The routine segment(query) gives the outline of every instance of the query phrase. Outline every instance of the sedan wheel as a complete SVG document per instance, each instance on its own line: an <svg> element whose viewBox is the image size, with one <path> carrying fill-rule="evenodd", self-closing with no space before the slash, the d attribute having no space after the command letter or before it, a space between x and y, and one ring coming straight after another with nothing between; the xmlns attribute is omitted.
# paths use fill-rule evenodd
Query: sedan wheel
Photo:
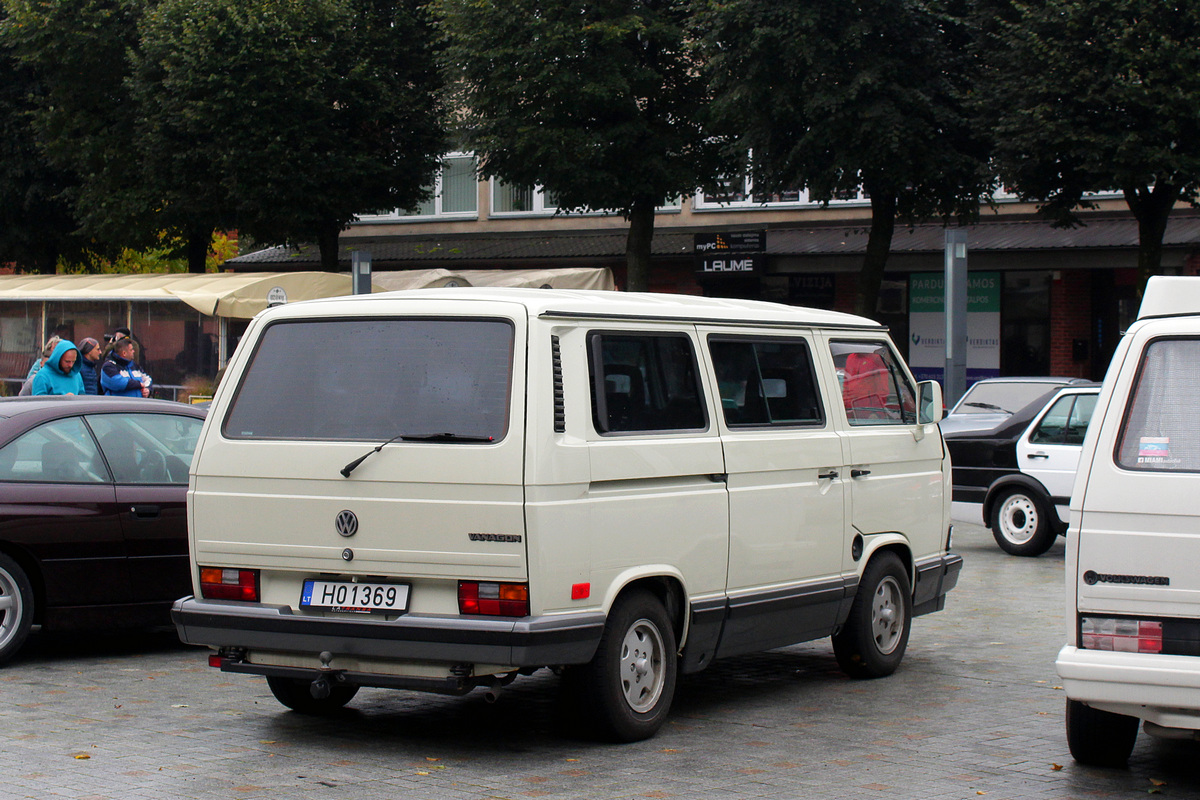
<svg viewBox="0 0 1200 800"><path fill-rule="evenodd" d="M1022 489L1009 491L1001 496L994 507L991 523L991 528L997 544L1009 554L1020 556L1039 556L1048 550L1056 540L1057 535L1048 517L1046 503L1031 491Z"/></svg>
<svg viewBox="0 0 1200 800"><path fill-rule="evenodd" d="M26 574L18 564L7 555L0 553L0 663L7 661L20 649L27 637L32 626L34 606L32 589Z"/></svg>

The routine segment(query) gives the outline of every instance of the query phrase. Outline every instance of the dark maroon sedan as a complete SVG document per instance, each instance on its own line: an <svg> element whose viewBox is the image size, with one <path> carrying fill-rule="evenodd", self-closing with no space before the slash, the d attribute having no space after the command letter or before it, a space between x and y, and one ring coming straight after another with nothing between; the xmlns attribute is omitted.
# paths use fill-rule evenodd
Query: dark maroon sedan
<svg viewBox="0 0 1200 800"><path fill-rule="evenodd" d="M112 397L32 397L0 400L0 663L10 658L23 644L33 624L48 629L87 629L168 624L170 603L191 591L185 514L188 470L205 414L205 410L167 401Z"/></svg>

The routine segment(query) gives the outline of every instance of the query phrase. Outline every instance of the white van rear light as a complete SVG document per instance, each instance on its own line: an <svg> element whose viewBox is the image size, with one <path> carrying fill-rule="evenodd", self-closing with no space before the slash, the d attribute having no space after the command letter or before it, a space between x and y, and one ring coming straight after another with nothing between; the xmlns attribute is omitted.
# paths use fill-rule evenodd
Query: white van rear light
<svg viewBox="0 0 1200 800"><path fill-rule="evenodd" d="M237 600L252 602L257 602L259 598L259 570L245 570L222 568L208 568L200 567L200 586L202 598L208 599Z"/></svg>
<svg viewBox="0 0 1200 800"><path fill-rule="evenodd" d="M497 583L493 582L468 582L464 581L459 583L458 594L460 613L466 615L529 616L528 588L526 584Z"/></svg>
<svg viewBox="0 0 1200 800"><path fill-rule="evenodd" d="M1081 644L1084 649L1156 654L1161 653L1163 644L1162 623L1158 621L1088 617L1080 618Z"/></svg>

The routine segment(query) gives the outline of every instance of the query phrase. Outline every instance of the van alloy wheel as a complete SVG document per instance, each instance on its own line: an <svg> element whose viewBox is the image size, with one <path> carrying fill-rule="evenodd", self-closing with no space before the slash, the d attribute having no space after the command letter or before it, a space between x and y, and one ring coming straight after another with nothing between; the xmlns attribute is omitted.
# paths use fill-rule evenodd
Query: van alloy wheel
<svg viewBox="0 0 1200 800"><path fill-rule="evenodd" d="M1046 501L1029 490L1018 489L1005 492L997 501L994 507L991 523L991 528L997 544L1009 554L1020 556L1039 556L1048 550L1058 536L1049 520Z"/></svg>
<svg viewBox="0 0 1200 800"><path fill-rule="evenodd" d="M874 678L889 675L899 666L905 652L911 624L911 584L907 570L895 553L883 552L874 556L866 567L847 620L840 631L834 635L832 641L839 666L849 675L856 678Z"/></svg>
<svg viewBox="0 0 1200 800"><path fill-rule="evenodd" d="M572 700L582 711L594 733L605 739L624 742L641 740L653 736L664 722L672 702L677 678L677 649L675 631L660 601L647 590L634 589L618 599L609 614L601 641L590 663L571 671L566 688L573 694Z"/></svg>

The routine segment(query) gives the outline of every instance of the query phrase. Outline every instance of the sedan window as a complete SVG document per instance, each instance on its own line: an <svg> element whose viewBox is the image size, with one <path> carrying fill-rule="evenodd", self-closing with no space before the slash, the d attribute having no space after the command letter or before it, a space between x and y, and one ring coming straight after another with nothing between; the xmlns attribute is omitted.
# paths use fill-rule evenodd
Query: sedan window
<svg viewBox="0 0 1200 800"><path fill-rule="evenodd" d="M187 416L166 414L135 413L89 415L86 420L98 438L106 460L117 482L128 484L187 484L188 472L203 420Z"/></svg>
<svg viewBox="0 0 1200 800"><path fill-rule="evenodd" d="M79 417L69 417L44 424L22 435L0 450L0 480L31 482L74 483L107 483L110 479L94 440Z"/></svg>

